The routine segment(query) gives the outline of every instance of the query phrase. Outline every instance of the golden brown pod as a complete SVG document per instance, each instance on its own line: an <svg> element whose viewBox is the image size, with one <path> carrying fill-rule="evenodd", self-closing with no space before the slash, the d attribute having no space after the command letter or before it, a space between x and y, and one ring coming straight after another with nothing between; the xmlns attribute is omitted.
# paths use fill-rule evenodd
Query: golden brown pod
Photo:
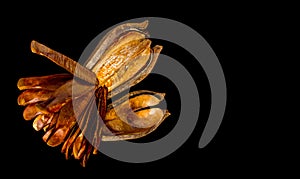
<svg viewBox="0 0 300 179"><path fill-rule="evenodd" d="M31 52L44 56L65 69L70 73L63 74L55 74L46 76L22 78L18 81L17 86L20 90L24 90L18 97L18 104L25 107L23 115L25 120L33 120L33 128L38 131L42 129L45 133L43 139L48 145L53 147L62 145L61 151L65 154L66 160L71 156L81 161L82 166L85 166L91 153L96 154L101 141L112 141L134 139L145 136L156 129L167 116L171 115L168 111L156 106L164 100L164 94L156 92L144 90L132 92L108 104L108 100L125 90L135 85L144 79L152 70L163 47L159 45L152 47L151 41L148 37L149 35L146 31L148 20L140 23L128 23L117 26L107 33L100 42L84 65L80 64L68 57L36 41L31 42Z"/></svg>

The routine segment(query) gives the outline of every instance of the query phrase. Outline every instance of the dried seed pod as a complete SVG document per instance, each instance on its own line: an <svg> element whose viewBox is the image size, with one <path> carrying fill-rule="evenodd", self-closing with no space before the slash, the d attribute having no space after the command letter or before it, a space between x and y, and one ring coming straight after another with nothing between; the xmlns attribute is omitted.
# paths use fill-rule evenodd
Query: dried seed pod
<svg viewBox="0 0 300 179"><path fill-rule="evenodd" d="M79 160L84 167L91 153L96 154L101 140L106 141L110 141L134 139L144 136L155 130L170 113L166 110L156 106L164 100L164 94L151 91L143 90L130 93L107 105L107 100L142 81L152 70L163 47L158 45L151 47L151 41L148 37L149 35L146 31L148 20L140 23L128 23L117 26L108 32L100 42L84 65L80 64L68 57L36 41L32 41L31 46L31 52L44 56L65 69L72 74L59 74L37 77L20 78L16 86L21 90L25 90L18 97L18 104L26 107L23 113L24 120L29 120L34 119L33 124L33 128L38 131L42 129L45 131L43 139L48 145L54 147L62 144L61 152L65 154L66 160L71 156Z"/></svg>

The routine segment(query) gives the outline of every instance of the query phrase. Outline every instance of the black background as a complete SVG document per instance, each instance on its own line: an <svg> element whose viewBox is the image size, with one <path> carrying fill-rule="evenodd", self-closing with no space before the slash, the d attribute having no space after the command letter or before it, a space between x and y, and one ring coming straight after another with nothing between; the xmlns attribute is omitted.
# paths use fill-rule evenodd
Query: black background
<svg viewBox="0 0 300 179"><path fill-rule="evenodd" d="M220 174L226 176L255 175L261 172L270 171L264 165L275 165L277 160L266 146L275 140L267 131L265 136L260 136L262 122L254 125L252 121L258 118L258 112L262 110L256 103L252 95L259 87L253 87L252 78L262 69L258 68L253 69L254 52L259 51L259 46L248 48L256 39L255 33L259 30L261 19L256 16L252 8L215 8L211 6L195 7L191 5L188 13L178 10L164 13L164 8L154 7L147 9L119 11L109 6L107 11L95 10L89 10L94 6L89 4L80 8L62 7L58 4L52 4L47 7L43 6L30 7L24 10L11 22L13 35L11 36L13 44L10 60L15 63L16 71L16 76L14 80L15 102L20 92L17 88L17 80L21 77L37 76L65 72L63 69L41 56L31 53L30 48L30 40L36 40L76 60L79 58L84 49L94 37L107 28L126 20L141 17L160 17L169 18L184 23L197 31L211 46L218 58L224 71L228 90L226 111L220 128L213 140L203 149L198 149L198 143L209 113L210 97L210 92L207 79L201 67L190 54L176 45L161 41L153 41L164 46L163 52L178 60L189 70L197 84L201 100L201 110L196 128L188 140L177 150L168 156L157 161L137 164L118 161L101 154L90 157L87 167L82 169L78 161L72 159L66 160L60 151L60 147L54 148L48 147L42 140L43 132L36 132L32 127L32 121L25 121L22 116L24 108L16 104L16 115L10 118L9 131L13 134L14 138L9 138L6 155L9 159L8 165L16 171L21 171L24 176L45 176L55 177L59 176L98 177L108 176L113 177L160 177L161 173L170 174L185 174L197 176L208 175L213 177ZM165 91L168 108L172 114L157 130L140 141L151 141L163 136L172 129L176 122L180 108L180 102L178 93L171 82L161 77L150 75L133 89L146 89L158 91ZM260 9L255 9L256 13L260 13ZM190 58L191 62L187 63Z"/></svg>

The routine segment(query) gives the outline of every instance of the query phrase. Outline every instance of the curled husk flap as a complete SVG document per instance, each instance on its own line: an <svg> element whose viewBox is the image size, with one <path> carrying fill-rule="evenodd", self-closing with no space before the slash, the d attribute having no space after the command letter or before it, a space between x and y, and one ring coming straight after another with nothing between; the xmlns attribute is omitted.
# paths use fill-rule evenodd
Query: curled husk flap
<svg viewBox="0 0 300 179"><path fill-rule="evenodd" d="M164 99L165 94L152 91L144 90L135 91L128 94L108 105L106 116L104 120L105 125L107 128L103 131L103 135L102 140L107 141L121 140L136 139L144 136L155 130L170 114L166 109L162 109L159 105Z"/></svg>

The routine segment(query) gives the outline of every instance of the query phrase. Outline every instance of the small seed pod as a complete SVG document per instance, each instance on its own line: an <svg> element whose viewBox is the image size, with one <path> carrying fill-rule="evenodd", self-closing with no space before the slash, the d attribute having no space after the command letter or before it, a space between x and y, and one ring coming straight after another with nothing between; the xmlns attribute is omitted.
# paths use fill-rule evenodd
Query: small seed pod
<svg viewBox="0 0 300 179"><path fill-rule="evenodd" d="M165 118L171 114L165 109L161 109L158 105L164 100L164 94L146 90L141 90L132 92L109 105L108 106L106 116L104 121L106 125L107 129L103 133L103 141L125 140L130 139L134 139L142 137L148 134L153 131L163 122Z"/></svg>

